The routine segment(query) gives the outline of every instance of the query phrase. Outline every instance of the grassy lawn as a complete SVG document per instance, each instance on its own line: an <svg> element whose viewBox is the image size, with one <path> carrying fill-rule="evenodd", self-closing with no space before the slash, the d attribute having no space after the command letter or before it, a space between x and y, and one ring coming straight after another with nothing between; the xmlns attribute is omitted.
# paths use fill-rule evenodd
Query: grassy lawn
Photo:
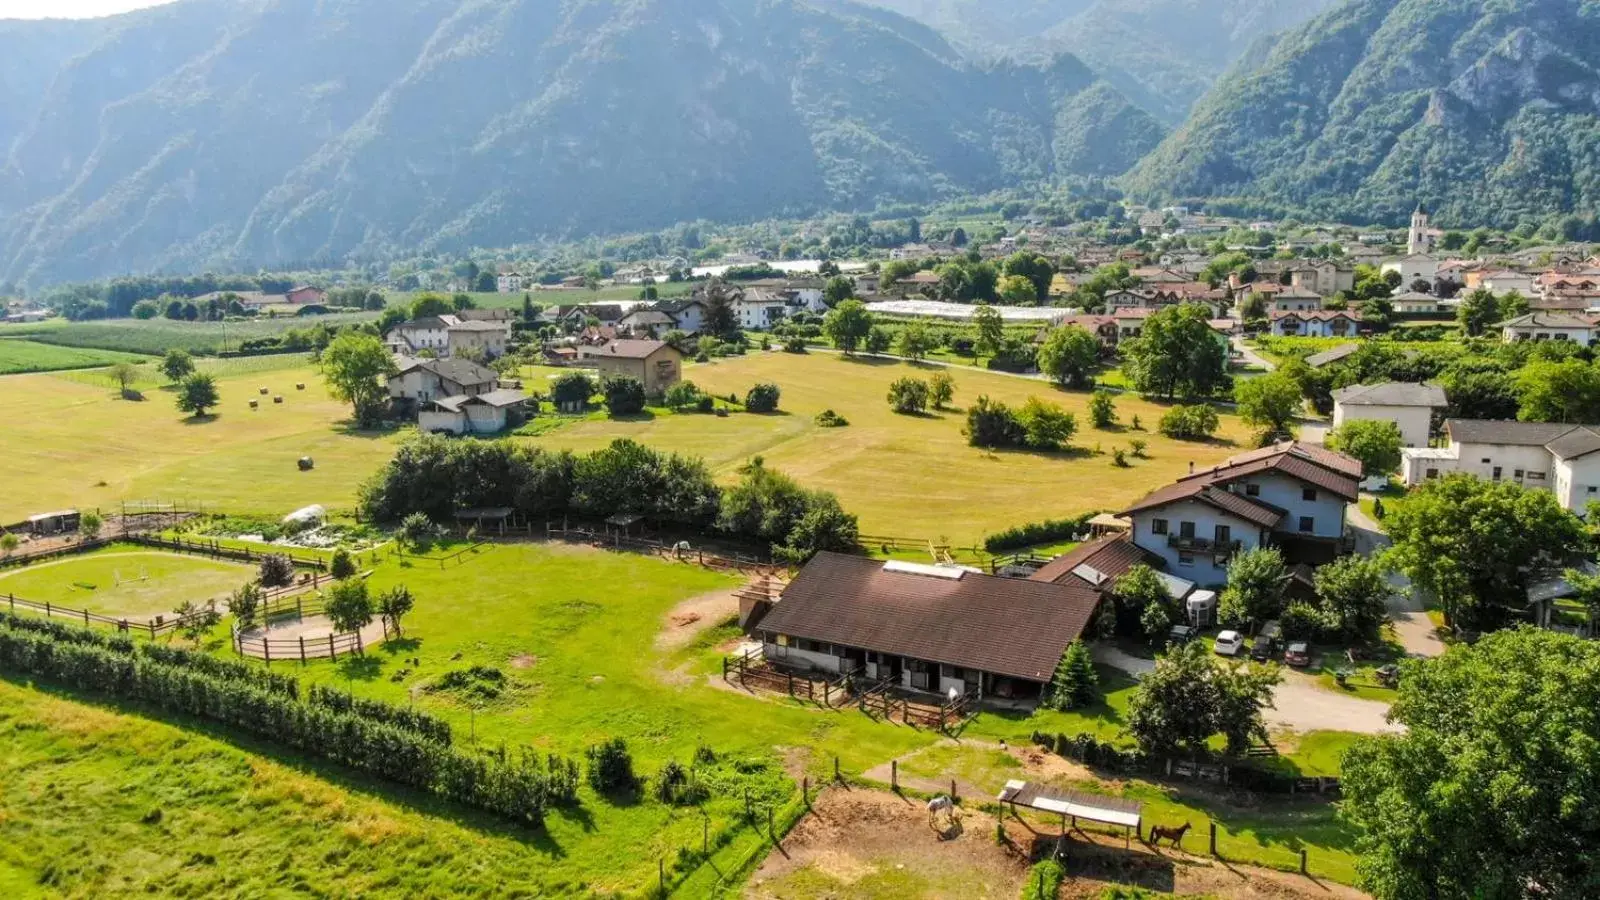
<svg viewBox="0 0 1600 900"><path fill-rule="evenodd" d="M631 421L588 420L540 436L540 445L590 451L618 437L631 437L656 447L703 455L719 474L730 479L749 457L759 455L806 486L836 492L847 509L859 515L863 533L918 538L944 539L968 547L989 534L1022 522L1065 517L1093 509L1116 509L1197 466L1211 465L1237 450L1231 443L1196 444L1171 441L1151 431L1098 431L1088 427L1088 394L1063 392L1048 383L976 371L954 370L957 409L911 417L893 414L885 400L890 382L904 376L925 377L938 369L885 360L849 359L828 352L800 355L772 352L686 367L685 377L714 394L744 393L757 382L774 382L782 388L781 413L772 416L738 415L722 418L662 411ZM1077 413L1080 428L1071 451L1054 454L985 451L967 446L961 408L981 394L1018 406L1034 395ZM1120 397L1116 403L1123 423L1138 415L1146 429L1153 428L1164 408L1134 397ZM1109 453L1136 438L1147 441L1149 460L1134 460L1131 468L1114 468ZM813 416L829 407L850 421L848 428L826 429L813 425ZM1236 417L1223 416L1223 441L1243 441L1247 432Z"/></svg>
<svg viewBox="0 0 1600 900"><path fill-rule="evenodd" d="M0 594L116 617L141 617L170 613L183 600L220 599L254 577L255 568L242 564L148 550L131 545L114 545L96 551L0 572Z"/></svg>
<svg viewBox="0 0 1600 900"><path fill-rule="evenodd" d="M146 884L253 893L338 877L342 888L419 893L489 893L515 870L550 894L633 889L654 879L656 859L700 841L701 814L648 801L617 805L585 792L582 812L553 814L546 835L532 836L405 792L374 786L268 746L201 727L179 729L0 683L0 731L18 732L1 767L0 815L28 821L0 850L0 885L52 879L52 890L72 894L142 890ZM729 689L716 678L723 645L738 636L727 624L677 643L661 641L671 612L683 601L729 591L738 579L684 564L565 545L488 545L454 565L386 558L370 578L376 591L403 582L418 597L403 640L336 664L275 664L275 669L367 696L416 705L451 721L460 740L576 755L602 737L626 737L640 773L651 776L668 758L685 761L702 742L727 760L826 778L836 754L845 772L855 774L938 741L932 732L877 722L850 708L834 711ZM1335 852L1345 836L1316 814L1276 803L1244 812L1134 781L1128 787L1172 804L1162 815L1215 815L1243 842L1260 844L1252 859L1274 861L1303 840L1316 846L1314 860ZM1117 739L1132 682L1102 669L1108 699L1099 709L1025 717L983 714L969 724L962 738L1025 744L1032 731L1093 730L1105 740ZM929 775L986 777L981 756L931 761ZM762 852L759 838L744 829L717 859L724 869ZM708 805L713 831L733 828L741 802L726 796ZM481 667L476 689L434 689L442 676ZM684 896L706 896L712 874L704 868ZM68 572L39 568L36 577L68 583ZM223 623L210 645L229 656ZM141 825L140 817L160 807L161 822ZM103 806L91 816L79 804Z"/></svg>
<svg viewBox="0 0 1600 900"><path fill-rule="evenodd" d="M8 339L0 341L0 375L85 368L110 365L114 363L148 361L149 357L116 351L83 349L57 346L33 341Z"/></svg>
<svg viewBox="0 0 1600 900"><path fill-rule="evenodd" d="M278 516L316 502L335 508L351 505L357 484L391 456L400 436L346 431L349 407L329 397L317 372L302 362L300 367L234 372L219 376L221 404L213 418L195 421L176 410L170 391L154 385L144 387L144 401L122 400L111 386L77 374L8 376L0 390L0 415L10 424L0 432L0 453L10 462L5 491L0 491L0 520L14 521L29 514L53 508L110 508L123 499L192 500L236 513ZM299 472L295 461L309 454L316 462L314 471ZM271 365L284 365L281 357L263 357ZM248 409L248 400L261 400L258 410ZM283 395L284 404L271 403L272 395Z"/></svg>

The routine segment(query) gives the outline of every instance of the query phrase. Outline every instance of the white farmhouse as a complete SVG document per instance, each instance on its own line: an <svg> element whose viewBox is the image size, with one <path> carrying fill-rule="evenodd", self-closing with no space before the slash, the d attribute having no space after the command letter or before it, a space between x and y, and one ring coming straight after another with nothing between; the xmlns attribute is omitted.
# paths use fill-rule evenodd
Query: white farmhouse
<svg viewBox="0 0 1600 900"><path fill-rule="evenodd" d="M1450 420L1444 424L1449 446L1436 449L1407 449L1402 451L1404 480L1411 487L1452 472L1463 472L1494 481L1510 481L1528 489L1552 489L1563 507L1582 514L1590 501L1600 500L1600 425L1576 425L1556 423L1534 423L1503 420Z"/></svg>
<svg viewBox="0 0 1600 900"><path fill-rule="evenodd" d="M1521 341L1571 341L1585 347L1593 345L1595 337L1595 326L1589 319L1569 314L1550 312L1532 312L1496 325L1502 332L1504 342L1509 343Z"/></svg>
<svg viewBox="0 0 1600 900"><path fill-rule="evenodd" d="M1447 398L1442 388L1435 385L1397 382L1372 385L1353 385L1334 392L1333 427L1338 427L1348 421L1372 420L1393 422L1399 430L1404 447L1428 447L1433 411L1447 407ZM1384 473L1367 473L1373 476Z"/></svg>

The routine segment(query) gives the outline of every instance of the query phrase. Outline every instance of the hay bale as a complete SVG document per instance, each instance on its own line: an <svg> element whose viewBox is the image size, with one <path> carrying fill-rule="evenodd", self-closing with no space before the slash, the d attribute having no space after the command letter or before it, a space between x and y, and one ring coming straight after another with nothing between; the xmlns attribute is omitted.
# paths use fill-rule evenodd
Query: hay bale
<svg viewBox="0 0 1600 900"><path fill-rule="evenodd" d="M273 398L273 402L276 404L281 404L284 402L284 398L282 395L278 395Z"/></svg>
<svg viewBox="0 0 1600 900"><path fill-rule="evenodd" d="M296 390L301 391L305 390L306 387L304 383L296 383Z"/></svg>
<svg viewBox="0 0 1600 900"><path fill-rule="evenodd" d="M253 399L248 401L250 409L258 409L259 405L259 401Z"/></svg>
<svg viewBox="0 0 1600 900"><path fill-rule="evenodd" d="M259 387L259 393L264 396L269 394L269 387Z"/></svg>
<svg viewBox="0 0 1600 900"><path fill-rule="evenodd" d="M299 459L297 464L300 471L311 471L314 467L314 461L311 457L307 456Z"/></svg>

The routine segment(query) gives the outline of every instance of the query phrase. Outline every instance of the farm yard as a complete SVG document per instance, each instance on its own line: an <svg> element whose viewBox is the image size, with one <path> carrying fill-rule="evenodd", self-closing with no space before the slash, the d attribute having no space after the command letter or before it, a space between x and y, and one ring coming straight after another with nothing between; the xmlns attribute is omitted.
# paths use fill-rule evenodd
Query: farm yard
<svg viewBox="0 0 1600 900"><path fill-rule="evenodd" d="M275 663L272 672L433 713L452 724L458 743L580 755L584 747L611 737L626 738L638 773L650 778L671 759L686 763L702 745L714 752L716 795L701 812L645 798L617 803L584 789L578 810L551 808L543 833L531 833L207 724L139 719L140 706L97 703L91 696L13 680L0 684L0 730L18 750L1 763L0 815L29 809L28 823L0 851L0 885L46 883L67 894L163 889L270 891L328 874L312 860L335 859L343 888L467 892L486 880L513 879L535 893L574 895L630 890L654 882L659 859L679 878L678 851L724 832L710 866L693 867L678 894L697 897L715 893L720 870L741 884L744 871L767 854L761 810L798 815L796 779L809 777L813 793L831 778L834 757L849 778L867 777L898 758L907 787L956 777L989 793L1017 772L1139 797L1166 819L1212 815L1235 835L1228 858L1285 867L1304 846L1322 875L1346 878L1348 835L1333 824L1326 804L1242 808L1216 795L1093 774L1059 757L1025 748L1029 730L1073 730L1090 716L1113 731L1126 703L1126 682L1112 684L1107 708L1079 713L979 714L953 744L932 731L882 722L850 707L832 710L743 691L721 679L720 662L739 635L728 622L740 578L658 558L561 544L514 543L440 547L423 555L384 558L369 579L375 592L403 583L418 599L403 638L335 663ZM29 567L36 591L63 590L82 574L66 567ZM759 828L742 825L742 788L753 791ZM225 620L204 645L231 659ZM905 858L944 852L927 832ZM81 804L99 796L107 814L83 816ZM1015 745L1015 762L995 756L1000 739ZM813 896L803 892L763 893L755 882L754 896ZM859 789L834 789L823 798L858 794ZM62 759L48 768L36 763L53 753Z"/></svg>

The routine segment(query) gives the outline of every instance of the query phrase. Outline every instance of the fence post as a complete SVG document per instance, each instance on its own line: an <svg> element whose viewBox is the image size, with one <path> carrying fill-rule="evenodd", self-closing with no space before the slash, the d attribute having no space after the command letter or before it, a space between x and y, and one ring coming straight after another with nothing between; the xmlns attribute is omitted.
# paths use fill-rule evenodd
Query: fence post
<svg viewBox="0 0 1600 900"><path fill-rule="evenodd" d="M810 807L809 790L809 776L804 776L802 782L802 792L803 804L808 808Z"/></svg>
<svg viewBox="0 0 1600 900"><path fill-rule="evenodd" d="M959 798L956 779L952 777L951 782L951 786L950 797L953 802L958 802Z"/></svg>
<svg viewBox="0 0 1600 900"><path fill-rule="evenodd" d="M1220 858L1217 848L1217 826L1214 820L1209 823L1209 844L1210 854L1214 857Z"/></svg>
<svg viewBox="0 0 1600 900"><path fill-rule="evenodd" d="M306 665L306 660L305 639L303 634L298 637L300 654L302 665Z"/></svg>
<svg viewBox="0 0 1600 900"><path fill-rule="evenodd" d="M1302 875L1309 875L1308 868L1308 855L1306 849L1300 849L1300 871Z"/></svg>
<svg viewBox="0 0 1600 900"><path fill-rule="evenodd" d="M893 790L897 791L899 790L898 781L898 760L891 760L891 786Z"/></svg>
<svg viewBox="0 0 1600 900"><path fill-rule="evenodd" d="M361 635L359 631L355 632L357 651L359 655L364 655L364 647Z"/></svg>
<svg viewBox="0 0 1600 900"><path fill-rule="evenodd" d="M83 612L83 616L84 622L86 626L90 624L90 613L86 608Z"/></svg>
<svg viewBox="0 0 1600 900"><path fill-rule="evenodd" d="M263 659L269 668L271 659L270 654L270 639L265 633L262 640L263 648Z"/></svg>
<svg viewBox="0 0 1600 900"><path fill-rule="evenodd" d="M51 611L51 604L48 600L45 603L46 618L50 618L52 614Z"/></svg>
<svg viewBox="0 0 1600 900"><path fill-rule="evenodd" d="M773 809L770 805L767 809L767 819L769 835L775 844L779 841L778 840L775 830Z"/></svg>
<svg viewBox="0 0 1600 900"><path fill-rule="evenodd" d="M840 772L839 757L835 753L833 760L834 781L840 780Z"/></svg>
<svg viewBox="0 0 1600 900"><path fill-rule="evenodd" d="M334 639L334 635L331 632L328 637L329 655L329 659L337 659L337 652Z"/></svg>
<svg viewBox="0 0 1600 900"><path fill-rule="evenodd" d="M658 874L659 892L664 897L666 893L665 888L664 858L658 857Z"/></svg>

